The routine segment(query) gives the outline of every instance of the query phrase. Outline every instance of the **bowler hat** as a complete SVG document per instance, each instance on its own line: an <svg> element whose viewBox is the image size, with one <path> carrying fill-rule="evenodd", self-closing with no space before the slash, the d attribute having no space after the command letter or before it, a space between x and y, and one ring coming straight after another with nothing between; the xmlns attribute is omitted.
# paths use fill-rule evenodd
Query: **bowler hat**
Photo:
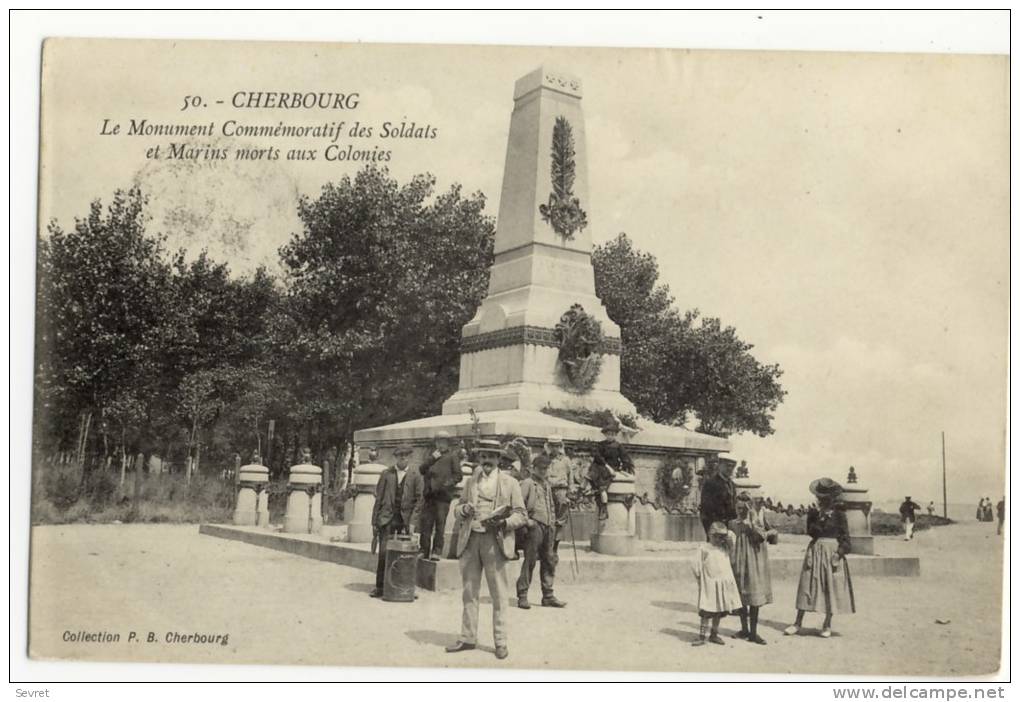
<svg viewBox="0 0 1020 702"><path fill-rule="evenodd" d="M548 456L544 455L539 455L532 463L532 469L538 469L547 468L551 464L551 460Z"/></svg>
<svg viewBox="0 0 1020 702"><path fill-rule="evenodd" d="M409 455L413 453L413 448L409 445L403 444L396 447L393 452L395 456Z"/></svg>
<svg viewBox="0 0 1020 702"><path fill-rule="evenodd" d="M490 439L482 439L477 442L474 448L475 453L480 455L485 453L492 454L502 454L502 447L498 441Z"/></svg>
<svg viewBox="0 0 1020 702"><path fill-rule="evenodd" d="M827 477L823 477L810 482L809 489L811 493L819 497L836 497L843 492L843 487L837 482Z"/></svg>

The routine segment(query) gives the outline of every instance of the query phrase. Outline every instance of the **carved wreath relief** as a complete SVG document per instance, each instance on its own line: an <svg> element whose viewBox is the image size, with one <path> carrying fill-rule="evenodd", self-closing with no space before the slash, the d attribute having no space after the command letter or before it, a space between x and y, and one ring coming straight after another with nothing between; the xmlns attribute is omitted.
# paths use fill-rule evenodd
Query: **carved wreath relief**
<svg viewBox="0 0 1020 702"><path fill-rule="evenodd" d="M593 387L599 375L602 362L601 348L604 340L600 322L586 312L580 304L574 304L560 319L555 328L559 349L558 359L563 368L569 387L576 392L587 392Z"/></svg>

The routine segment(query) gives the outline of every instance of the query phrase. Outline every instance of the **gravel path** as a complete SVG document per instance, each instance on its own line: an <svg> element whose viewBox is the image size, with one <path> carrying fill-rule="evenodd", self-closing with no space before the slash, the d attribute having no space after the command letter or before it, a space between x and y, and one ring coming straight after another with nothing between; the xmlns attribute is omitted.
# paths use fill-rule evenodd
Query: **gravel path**
<svg viewBox="0 0 1020 702"><path fill-rule="evenodd" d="M727 639L727 646L690 647L698 631L694 582L601 583L563 585L556 594L570 604L565 610L510 610L510 658L501 662L491 655L491 610L483 603L480 650L450 656L442 650L459 632L460 594L422 592L415 604L390 604L366 596L374 579L371 573L198 534L197 526L158 525L50 526L32 528L30 647L32 657L58 659L346 665L495 667L842 674L969 675L995 672L1000 660L1002 541L991 524L966 523L919 533L912 543L880 536L876 550L887 555L908 554L921 556L921 578L855 578L858 614L835 618L833 639L824 640L813 635L821 617L809 615L803 635L785 638L780 631L791 621L796 582L788 579L775 582L775 603L761 610L765 647ZM227 643L165 642L167 632L213 637L228 633ZM119 635L118 642L71 641L78 633ZM731 632L736 618L723 620L723 634Z"/></svg>

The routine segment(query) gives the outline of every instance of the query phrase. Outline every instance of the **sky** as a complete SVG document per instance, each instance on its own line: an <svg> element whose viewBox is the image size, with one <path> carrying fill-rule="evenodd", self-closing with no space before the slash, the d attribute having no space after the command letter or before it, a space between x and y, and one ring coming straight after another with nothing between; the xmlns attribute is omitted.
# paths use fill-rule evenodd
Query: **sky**
<svg viewBox="0 0 1020 702"><path fill-rule="evenodd" d="M275 261L276 251L299 227L295 199L361 167L345 162L187 163L145 160L146 147L169 139L100 135L102 120L204 123L234 119L245 124L412 121L437 127L436 140L365 140L392 151L389 171L400 180L426 170L436 175L440 191L457 182L488 197L488 213L497 215L514 80L541 65L575 74L583 80L590 191L588 217L596 244L624 232L659 260L661 276L683 310L694 307L735 327L762 362L781 364L786 395L769 438L734 436L733 451L775 497L803 502L809 480L824 475L842 480L852 464L877 501L909 494L922 501L941 498L941 432L945 432L951 503L1003 495L1008 315L1008 62L1003 56L388 46L304 44L49 42L44 53L40 220L71 226L93 199L137 183L151 196L154 227L194 252L204 247L239 274ZM261 90L359 92L360 106L349 112L229 109L234 92ZM185 95L200 95L209 107L180 111ZM196 141L216 147L238 143L215 137Z"/></svg>

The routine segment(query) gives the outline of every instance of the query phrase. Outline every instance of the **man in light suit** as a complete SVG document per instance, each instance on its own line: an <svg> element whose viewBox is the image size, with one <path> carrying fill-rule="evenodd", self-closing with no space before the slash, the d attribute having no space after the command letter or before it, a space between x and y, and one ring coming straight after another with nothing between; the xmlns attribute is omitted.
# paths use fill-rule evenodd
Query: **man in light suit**
<svg viewBox="0 0 1020 702"><path fill-rule="evenodd" d="M376 501L373 509L372 524L378 535L378 556L375 588L369 593L372 598L383 597L386 543L391 536L398 533L408 533L412 535L418 530L423 501L423 479L417 469L408 465L408 458L414 450L407 444L395 448L396 466L390 466L380 474L376 487Z"/></svg>
<svg viewBox="0 0 1020 702"><path fill-rule="evenodd" d="M476 649L481 576L484 571L493 607L493 627L496 658L503 659L508 656L506 623L509 606L505 568L507 560L514 557L514 531L528 522L519 484L513 477L496 469L502 449L496 440L480 440L476 449L476 457L481 465L467 482L455 511L460 523L456 552L458 556L463 586L462 632L458 641L445 649L450 653Z"/></svg>

